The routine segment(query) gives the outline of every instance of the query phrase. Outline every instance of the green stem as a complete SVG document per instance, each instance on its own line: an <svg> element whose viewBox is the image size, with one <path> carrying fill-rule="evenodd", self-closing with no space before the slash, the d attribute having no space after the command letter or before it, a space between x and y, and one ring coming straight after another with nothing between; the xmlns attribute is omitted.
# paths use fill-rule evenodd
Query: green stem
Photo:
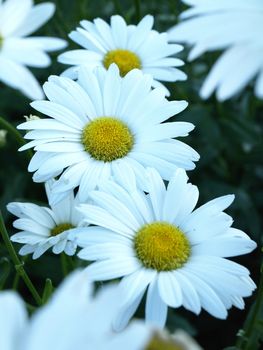
<svg viewBox="0 0 263 350"><path fill-rule="evenodd" d="M20 132L17 131L15 127L6 120L4 118L0 117L0 128L2 128L9 132L12 137L17 141L18 145L22 146L26 144L26 142L20 133ZM26 152L29 159L29 160L32 158L33 154L31 150L27 150Z"/></svg>
<svg viewBox="0 0 263 350"><path fill-rule="evenodd" d="M2 215L1 210L0 212L0 229L2 237L10 256L14 264L16 270L23 280L34 298L37 304L40 305L42 304L42 300L26 272L24 269L23 264L18 257L14 248L11 242L7 231L5 225Z"/></svg>
<svg viewBox="0 0 263 350"><path fill-rule="evenodd" d="M26 303L26 306L30 314L32 314L35 310L37 308L32 305L28 303Z"/></svg>
<svg viewBox="0 0 263 350"><path fill-rule="evenodd" d="M140 0L134 0L135 9L136 17L137 22L139 22L141 18L141 7Z"/></svg>
<svg viewBox="0 0 263 350"><path fill-rule="evenodd" d="M15 277L13 283L13 287L12 285L13 290L17 290L18 289L19 279L20 281L20 276L18 272L16 272ZM22 260L22 264L25 264L27 257L28 256L23 256L21 260Z"/></svg>
<svg viewBox="0 0 263 350"><path fill-rule="evenodd" d="M15 277L13 283L12 289L15 290L19 289L18 288L19 280L20 280L20 276L18 272L16 272Z"/></svg>
<svg viewBox="0 0 263 350"><path fill-rule="evenodd" d="M61 266L64 277L67 276L69 271L68 270L67 258L64 252L63 251L60 255L61 262Z"/></svg>

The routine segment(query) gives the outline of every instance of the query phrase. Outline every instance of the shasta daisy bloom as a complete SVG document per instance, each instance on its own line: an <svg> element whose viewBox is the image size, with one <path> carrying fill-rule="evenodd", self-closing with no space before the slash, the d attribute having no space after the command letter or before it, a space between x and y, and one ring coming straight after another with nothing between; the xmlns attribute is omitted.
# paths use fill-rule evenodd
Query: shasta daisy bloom
<svg viewBox="0 0 263 350"><path fill-rule="evenodd" d="M11 240L18 243L25 244L18 252L22 255L33 253L33 259L37 259L52 246L53 253L58 254L62 253L63 251L68 255L74 255L77 247L76 242L68 238L69 234L73 232L77 232L81 231L80 222L82 219L82 215L76 210L76 206L79 204L78 197L74 198L73 191L68 192L66 197L62 200L58 199L56 204L51 205L57 195L52 192L51 189L52 182L50 180L45 186L50 208L44 207L31 203L24 203L14 202L7 204L7 210L19 218L13 222L13 226L21 231L11 236Z"/></svg>
<svg viewBox="0 0 263 350"><path fill-rule="evenodd" d="M207 51L220 50L224 49L226 50L217 61L203 84L201 91L201 97L208 98L215 90L218 99L223 100L228 99L240 91L253 79L257 76L255 87L255 93L259 98L263 98L263 2L260 0L215 0L211 1L207 0L182 0L187 4L193 7L182 13L181 17L184 21L171 29L169 32L169 38L171 41L184 42L194 46L189 56L190 61Z"/></svg>
<svg viewBox="0 0 263 350"><path fill-rule="evenodd" d="M124 19L120 15L111 16L110 25L99 17L92 22L84 20L79 23L82 25L68 35L71 39L83 47L83 49L73 50L61 54L58 58L59 62L73 66L65 71L63 75L76 79L78 74L79 66L84 65L90 67L100 66L106 69L113 63L117 64L120 70L121 75L124 76L132 69L140 69L144 72L153 76L153 86L160 86L160 81L165 81L174 82L180 80L186 80L186 74L177 68L185 63L181 60L172 56L184 49L181 45L167 43L167 33L159 33L152 29L154 20L153 16L148 15L143 18L137 26L133 25L127 25ZM165 92L169 95L167 88Z"/></svg>
<svg viewBox="0 0 263 350"><path fill-rule="evenodd" d="M41 68L49 66L51 61L46 52L49 52L61 49L66 46L66 42L62 39L47 37L27 37L37 30L53 16L55 9L54 3L42 3L34 6L32 0L7 0L5 1L0 1L0 81L14 88L19 90L25 95L31 99L40 99L44 97L43 92L37 80L26 66Z"/></svg>
<svg viewBox="0 0 263 350"><path fill-rule="evenodd" d="M194 127L191 123L183 122L161 123L185 109L188 103L184 101L168 101L165 97L163 88L151 89L152 78L138 70L133 70L124 77L120 77L117 66L113 64L107 71L101 68L93 70L82 67L80 71L78 83L68 78L52 76L44 86L44 90L50 101L35 101L31 105L37 110L52 118L29 121L18 126L19 129L30 130L24 138L33 140L19 150L24 150L33 146L36 152L29 165L29 171L36 171L32 179L38 183L62 174L54 186L54 191L60 194L79 186L79 197L82 202L87 199L89 191L94 189L102 180L112 177L126 177L129 183L129 174L136 174L137 185L144 188L146 185L144 173L147 166L156 167L164 179L169 180L174 170L179 166L189 171L195 167L193 161L199 160L199 155L190 147L182 142L173 138L187 135Z"/></svg>
<svg viewBox="0 0 263 350"><path fill-rule="evenodd" d="M98 282L123 277L119 285L123 294L119 313L114 322L115 329L120 330L125 326L136 310L147 288L146 307L146 321L161 326L165 325L168 306L175 308L182 306L198 315L202 308L215 317L223 319L227 318L227 311L232 305L244 309L243 297L250 296L255 287L246 268L225 258L250 253L257 245L244 232L231 227L233 219L223 211L233 202L234 196L230 195L217 198L194 210L198 197L198 188L187 182L186 172L181 169L177 170L166 188L159 174L153 169L148 169L148 195L131 187L127 190L117 184L110 181L103 183L98 191L91 191L90 198L94 204L81 204L79 209L89 223L99 226L86 228L86 232L80 233L77 239L78 244L84 248L79 253L80 258L95 262L87 267L88 277Z"/></svg>

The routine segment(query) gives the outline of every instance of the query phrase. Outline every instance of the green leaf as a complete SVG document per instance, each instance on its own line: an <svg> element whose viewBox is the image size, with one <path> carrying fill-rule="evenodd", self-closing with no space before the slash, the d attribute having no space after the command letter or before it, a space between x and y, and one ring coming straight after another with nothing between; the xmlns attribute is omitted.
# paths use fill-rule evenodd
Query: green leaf
<svg viewBox="0 0 263 350"><path fill-rule="evenodd" d="M11 268L10 262L6 257L2 257L0 260L0 290L2 289L9 275Z"/></svg>
<svg viewBox="0 0 263 350"><path fill-rule="evenodd" d="M53 286L51 279L47 278L46 281L43 294L42 299L43 304L45 304L49 299L52 294L54 289Z"/></svg>

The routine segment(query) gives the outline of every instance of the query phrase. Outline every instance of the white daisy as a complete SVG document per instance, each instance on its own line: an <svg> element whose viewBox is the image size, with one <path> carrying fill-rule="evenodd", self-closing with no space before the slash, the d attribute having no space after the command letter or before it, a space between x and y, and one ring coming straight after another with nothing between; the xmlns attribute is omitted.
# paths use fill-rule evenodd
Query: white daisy
<svg viewBox="0 0 263 350"><path fill-rule="evenodd" d="M243 297L250 296L255 287L246 268L225 258L250 253L257 245L243 232L230 226L233 221L231 217L223 212L233 201L234 195L225 196L213 200L193 211L198 199L198 188L188 183L185 171L181 169L177 170L166 188L159 174L153 169L149 169L147 175L149 195L130 187L127 191L114 182L108 181L102 184L99 191L91 191L90 197L94 204L81 204L79 208L89 223L99 226L86 228L86 232L79 234L78 244L84 248L79 252L79 257L86 260L97 260L86 268L90 279L97 281L108 280L123 277L119 285L124 295L121 301L121 310L114 322L115 329L120 330L125 326L137 308L147 288L146 307L146 321L163 327L167 317L167 306L176 308L182 306L198 315L203 308L215 317L223 319L227 318L227 311L232 305L244 309Z"/></svg>
<svg viewBox="0 0 263 350"><path fill-rule="evenodd" d="M33 6L33 0L8 0L4 1L0 0L0 80L11 87L19 90L28 97L32 99L40 99L44 97L43 92L38 82L31 72L25 66L35 67L40 68L49 66L51 61L46 52L62 49L66 46L66 42L62 39L47 37L27 37L37 30L53 16L55 9L55 5L51 3L43 3Z"/></svg>
<svg viewBox="0 0 263 350"><path fill-rule="evenodd" d="M262 0L195 0L182 0L187 4L193 6L181 15L185 21L176 26L169 31L169 39L178 42L185 42L194 46L189 56L190 61L207 51L226 49L226 50L217 61L205 81L201 91L201 97L208 98L216 89L216 95L219 100L224 100L231 97L240 91L253 79L258 75L255 86L255 93L259 98L263 98L263 4Z"/></svg>
<svg viewBox="0 0 263 350"><path fill-rule="evenodd" d="M49 302L39 310L29 319L27 315L25 304L19 296L12 291L0 292L0 323L1 329L0 346L1 350L44 350L48 349L65 350L70 350L74 349L81 350L93 349L100 350L113 350L125 348L127 350L142 350L152 336L153 329L138 321L134 321L123 333L119 334L113 333L111 327L111 322L117 310L119 301L119 294L115 286L108 286L98 292L94 298L92 295L93 289L93 285L87 281L87 275L82 271L74 271L62 284L56 291ZM199 350L196 348L190 348L194 350Z"/></svg>
<svg viewBox="0 0 263 350"><path fill-rule="evenodd" d="M174 82L180 80L186 80L186 75L176 67L182 66L184 64L182 60L170 56L174 55L181 51L183 47L179 45L167 43L167 33L159 33L152 29L154 20L153 16L148 15L143 18L137 26L133 25L127 25L124 19L120 15L111 16L111 25L100 18L96 18L93 23L86 20L80 22L82 27L78 27L76 31L70 32L69 37L75 42L83 47L84 49L72 50L62 54L58 57L59 62L73 66L65 71L64 75L76 80L79 66L84 65L90 67L94 67L99 66L108 69L110 64L114 63L118 65L122 76L124 76L131 70L135 68L140 69L144 72L153 75L153 86L164 86L158 81L163 81ZM166 89L167 96L170 92Z"/></svg>
<svg viewBox="0 0 263 350"><path fill-rule="evenodd" d="M24 203L14 202L7 204L7 210L19 218L13 222L13 226L21 231L11 236L11 240L14 242L25 244L18 252L22 255L33 253L33 259L37 259L52 246L53 253L58 254L62 253L63 251L68 255L74 255L77 247L76 242L68 238L68 235L73 232L81 232L80 221L82 220L82 216L76 209L76 207L79 203L78 198L74 196L73 191L67 193L67 196L62 199L64 200L57 200L55 205L51 204L57 196L51 190L52 183L50 180L45 186L48 199L51 208L42 207L32 203Z"/></svg>
<svg viewBox="0 0 263 350"><path fill-rule="evenodd" d="M45 119L29 121L18 126L19 129L30 130L24 138L34 140L23 146L20 151L32 147L37 151L29 165L29 171L36 171L32 179L37 182L42 182L62 174L54 187L55 191L61 193L79 186L80 201L86 201L89 191L94 189L102 180L111 177L126 177L129 183L129 175L136 174L137 183L142 189L146 186L144 173L147 166L156 167L164 179L169 180L175 169L179 166L189 171L195 167L193 162L198 160L199 156L192 148L180 141L172 138L187 135L194 127L191 123L183 122L161 123L169 118L185 109L188 103L184 101L168 101L165 97L163 88L151 89L152 78L138 70L132 70L124 78L120 77L117 66L113 64L107 71L101 68L93 70L82 67L80 71L78 83L68 78L52 76L44 86L44 90L50 101L36 101L31 104L34 108L50 117Z"/></svg>

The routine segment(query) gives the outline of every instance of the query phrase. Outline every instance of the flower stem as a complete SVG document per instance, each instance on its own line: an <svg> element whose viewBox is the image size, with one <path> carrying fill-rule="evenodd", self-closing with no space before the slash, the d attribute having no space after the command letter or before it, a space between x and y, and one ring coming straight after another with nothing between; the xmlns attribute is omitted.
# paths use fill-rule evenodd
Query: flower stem
<svg viewBox="0 0 263 350"><path fill-rule="evenodd" d="M42 305L42 301L41 298L30 279L25 270L23 264L18 257L14 248L11 242L7 231L5 225L1 211L0 212L0 231L4 242L11 258L14 264L16 270L25 283L32 295L38 305Z"/></svg>
<svg viewBox="0 0 263 350"><path fill-rule="evenodd" d="M61 263L62 272L65 278L68 274L68 269L67 258L64 252L63 251L60 255Z"/></svg>
<svg viewBox="0 0 263 350"><path fill-rule="evenodd" d="M26 143L20 132L18 132L14 126L6 120L4 118L0 117L0 128L2 128L9 132L12 137L16 140L19 146L22 146L26 144ZM31 150L27 150L26 153L30 161L31 157L32 159L33 154Z"/></svg>

